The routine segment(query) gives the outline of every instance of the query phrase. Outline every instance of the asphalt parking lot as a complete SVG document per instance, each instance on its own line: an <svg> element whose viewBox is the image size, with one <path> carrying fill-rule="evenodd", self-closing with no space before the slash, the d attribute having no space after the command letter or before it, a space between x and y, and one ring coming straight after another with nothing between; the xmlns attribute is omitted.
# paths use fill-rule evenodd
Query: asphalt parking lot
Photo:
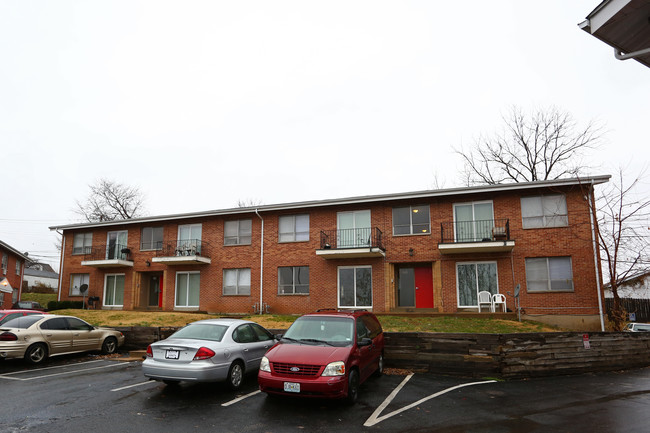
<svg viewBox="0 0 650 433"><path fill-rule="evenodd" d="M0 386L2 390L2 415L0 419L0 432L180 432L212 430L223 432L338 432L365 431L388 432L573 432L580 431L603 432L647 432L650 419L650 369L514 381L481 380L424 374L402 375L387 375L367 381L361 388L358 403L352 407L336 402L291 398L270 398L258 392L255 376L248 376L241 391L234 392L219 384L182 384L178 387L169 387L157 382L148 381L142 376L140 362L120 362L96 356L80 355L53 359L42 367L32 368L20 361L0 362Z"/></svg>

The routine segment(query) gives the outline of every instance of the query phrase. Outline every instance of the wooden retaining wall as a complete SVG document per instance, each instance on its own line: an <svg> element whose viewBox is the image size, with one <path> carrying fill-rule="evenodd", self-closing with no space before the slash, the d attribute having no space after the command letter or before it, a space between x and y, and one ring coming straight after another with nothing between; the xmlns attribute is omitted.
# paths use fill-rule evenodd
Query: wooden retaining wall
<svg viewBox="0 0 650 433"><path fill-rule="evenodd" d="M386 332L385 337L385 366L429 373L479 377L519 378L571 374L600 371L609 371L650 366L650 333L596 332L587 334L574 332L499 334L433 333L400 333ZM129 327L117 329L126 334L125 349L145 349L148 344L168 337L179 328ZM284 330L269 330L274 333L282 333Z"/></svg>

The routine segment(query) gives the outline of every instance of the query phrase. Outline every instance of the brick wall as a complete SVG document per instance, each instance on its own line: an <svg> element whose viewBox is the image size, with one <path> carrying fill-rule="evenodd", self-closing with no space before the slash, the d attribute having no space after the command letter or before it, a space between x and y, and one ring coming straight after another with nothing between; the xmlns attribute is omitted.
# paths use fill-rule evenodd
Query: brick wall
<svg viewBox="0 0 650 433"><path fill-rule="evenodd" d="M413 201L389 201L351 205L327 206L285 211L264 212L264 248L263 303L268 304L272 313L303 313L317 309L337 306L337 269L341 266L372 266L373 309L378 312L390 311L396 304L397 281L395 277L396 267L405 264L431 266L434 274L434 308L441 312L453 313L458 311L456 269L458 263L488 261L497 263L499 292L507 295L507 306L514 311L514 299L511 295L516 285L521 284L521 304L527 314L573 314L590 315L599 314L588 207L581 190L576 188L559 191L527 191L526 196L561 192L566 195L569 218L569 227L538 229L522 229L520 193L508 192L432 198ZM63 268L62 299L68 299L71 273L90 273L89 295L103 297L105 274L122 273L126 275L124 309L138 308L143 302L147 273L158 272L163 276L164 310L174 310L176 272L200 271L201 286L199 311L244 313L253 311L253 305L260 302L260 253L262 221L254 212L244 214L204 217L199 220L175 220L164 223L164 240L168 241L178 238L178 224L202 223L202 241L209 243L210 265L170 265L152 262L153 251L140 251L140 231L143 226L156 226L161 224L137 224L93 229L93 246L105 244L107 232L122 229L128 230L128 246L132 252L133 266L107 269L81 266L82 255L71 255L74 233L82 230L65 230L65 262ZM437 246L441 238L441 223L453 221L453 204L483 200L493 200L494 218L509 218L511 237L516 242L512 252L469 254L441 254ZM378 258L325 259L315 253L320 247L320 231L337 229L337 212L371 209L371 225L382 230L386 255ZM574 291L558 293L529 293L526 289L525 259L531 257L549 257L570 256L572 260ZM392 208L398 206L428 204L430 209L431 234L400 236L392 236ZM309 266L310 288L309 295L278 295L278 270L279 266ZM310 220L310 241L278 243L278 216L308 213ZM223 269L251 268L251 294L243 296L223 296ZM250 219L252 223L252 240L250 245L224 246L224 222L231 219Z"/></svg>

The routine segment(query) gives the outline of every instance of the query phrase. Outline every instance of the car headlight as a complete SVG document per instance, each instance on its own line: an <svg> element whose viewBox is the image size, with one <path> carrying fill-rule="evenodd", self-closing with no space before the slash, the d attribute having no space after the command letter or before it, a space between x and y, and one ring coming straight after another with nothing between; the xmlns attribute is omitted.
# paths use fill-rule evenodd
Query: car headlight
<svg viewBox="0 0 650 433"><path fill-rule="evenodd" d="M265 356L263 356L261 360L260 366L260 370L262 371L269 372L270 374L271 370L270 365L268 358Z"/></svg>
<svg viewBox="0 0 650 433"><path fill-rule="evenodd" d="M337 361L328 364L324 370L321 376L345 376L345 363L342 361Z"/></svg>

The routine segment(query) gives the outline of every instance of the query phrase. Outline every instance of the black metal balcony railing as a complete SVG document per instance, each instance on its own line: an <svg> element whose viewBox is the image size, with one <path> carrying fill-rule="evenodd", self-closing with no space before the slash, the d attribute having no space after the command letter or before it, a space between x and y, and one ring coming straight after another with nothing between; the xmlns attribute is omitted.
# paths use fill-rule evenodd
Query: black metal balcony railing
<svg viewBox="0 0 650 433"><path fill-rule="evenodd" d="M346 229L325 231L321 231L320 242L320 249L326 249L362 248L378 248L385 251L383 244L382 232L376 227L374 228L368 228Z"/></svg>
<svg viewBox="0 0 650 433"><path fill-rule="evenodd" d="M209 244L198 239L178 239L180 240L175 240L163 242L160 248L156 252L156 257L168 257L191 256L198 256L209 257Z"/></svg>
<svg viewBox="0 0 650 433"><path fill-rule="evenodd" d="M104 245L91 248L85 248L84 261L113 260L124 260L131 261L131 250L126 245L114 244Z"/></svg>
<svg viewBox="0 0 650 433"><path fill-rule="evenodd" d="M510 240L510 236L509 219L491 219L487 220L481 220L441 223L441 243L464 243L479 242L504 241Z"/></svg>

